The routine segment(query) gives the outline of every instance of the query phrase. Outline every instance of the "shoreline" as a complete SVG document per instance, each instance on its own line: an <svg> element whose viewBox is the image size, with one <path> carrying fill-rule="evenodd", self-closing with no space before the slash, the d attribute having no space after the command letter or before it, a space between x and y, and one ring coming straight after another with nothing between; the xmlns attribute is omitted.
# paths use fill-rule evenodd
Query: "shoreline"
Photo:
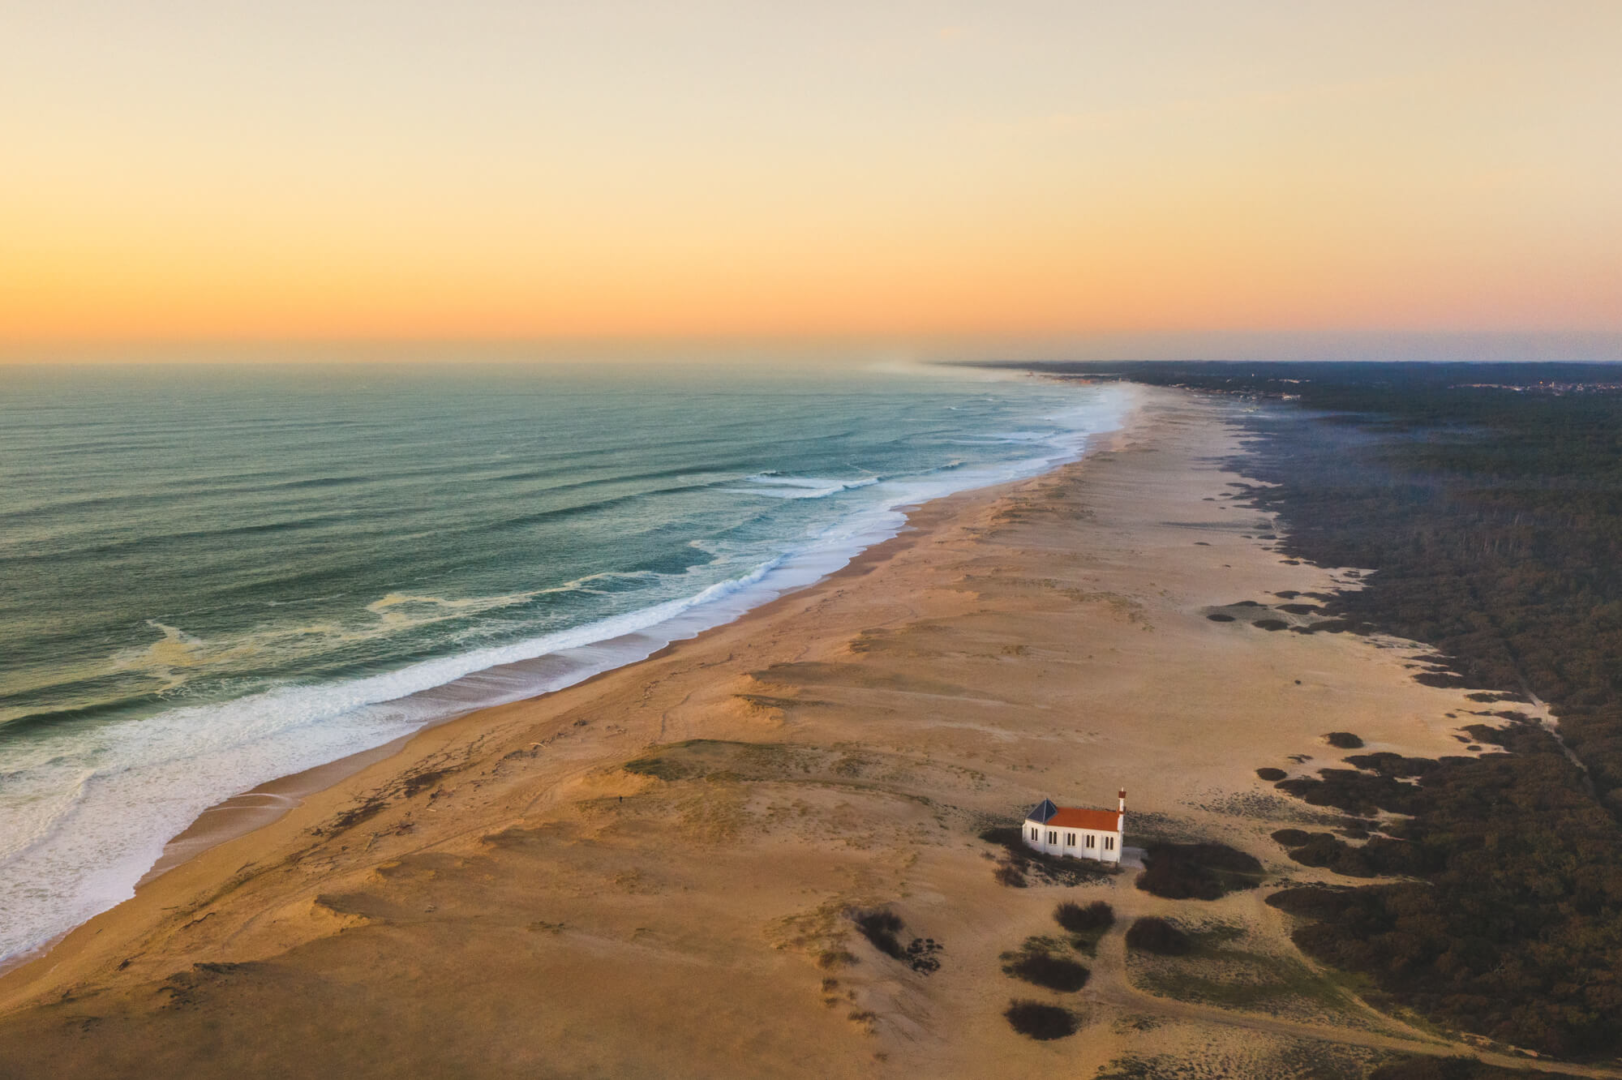
<svg viewBox="0 0 1622 1080"><path fill-rule="evenodd" d="M1026 480L937 499L914 510L906 531L865 551L841 571L646 659L549 695L467 714L432 728L266 824L177 865L31 963L0 977L0 1056L15 1055L19 1077L70 1066L114 1075L131 1060L233 1067L260 1076L314 1038L332 1051L332 1075L422 1069L481 1074L709 1075L744 1051L763 1076L1048 1075L1061 1058L1079 1070L1149 1045L1222 1045L1237 1055L1306 1038L1302 1026L1233 1027L1221 1011L1175 1011L1130 986L1124 960L1100 958L1083 996L1086 1038L1045 1045L1013 1036L1000 1012L1023 989L1000 972L999 955L1050 929L1055 901L1107 899L1124 919L1179 910L1116 879L1079 887L1001 885L981 831L1045 797L1080 806L1128 788L1128 834L1229 842L1297 881L1331 878L1287 861L1268 834L1314 814L1256 780L1259 765L1308 771L1332 757L1322 733L1355 730L1372 749L1431 756L1453 751L1465 693L1415 684L1407 645L1337 635L1277 634L1209 612L1341 585L1335 570L1287 562L1262 539L1257 512L1224 503L1225 461L1238 445L1227 402L1152 390L1131 423L1079 461ZM1440 1043L1326 997L1307 1020L1346 1046L1435 1053ZM912 935L946 943L938 973L908 971L850 931L848 909L894 910ZM1196 912L1247 929L1261 954L1293 955L1282 915L1244 892ZM206 1034L245 1014L258 1017L250 1057ZM1147 1030L1115 1022L1146 1010L1158 1018Z"/></svg>
<svg viewBox="0 0 1622 1080"><path fill-rule="evenodd" d="M9 982L35 964L49 965L53 953L83 928L134 899L162 877L218 847L272 825L313 797L328 791L356 775L408 754L413 742L436 728L464 721L475 723L480 715L507 707L533 702L663 658L682 645L743 622L799 594L843 577L859 577L887 557L890 549L915 529L914 520L922 510L966 498L994 498L1056 471L1072 467L1111 445L1114 438L1131 425L1138 407L1134 402L1126 407L1118 428L1088 433L1078 455L1030 476L954 491L919 504L902 504L891 508L903 518L892 534L857 549L843 565L802 585L790 585L763 602L721 622L667 642L646 655L587 675L584 679L514 700L452 711L386 743L272 779L206 807L186 827L166 840L159 858L134 885L135 895L75 926L37 948L0 961L0 1012L4 1009ZM420 693L433 695L506 666L497 664ZM546 654L526 663L544 663L560 654ZM591 644L602 648L618 638Z"/></svg>

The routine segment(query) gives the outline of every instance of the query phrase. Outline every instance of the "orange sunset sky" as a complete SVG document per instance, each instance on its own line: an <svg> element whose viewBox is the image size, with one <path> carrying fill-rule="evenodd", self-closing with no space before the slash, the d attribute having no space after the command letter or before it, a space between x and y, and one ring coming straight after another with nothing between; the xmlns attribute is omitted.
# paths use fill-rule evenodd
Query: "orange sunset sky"
<svg viewBox="0 0 1622 1080"><path fill-rule="evenodd" d="M0 343L213 339L777 336L916 337L1327 331L1622 333L1622 1L1093 3L682 3L353 0L83 2L0 4Z"/></svg>

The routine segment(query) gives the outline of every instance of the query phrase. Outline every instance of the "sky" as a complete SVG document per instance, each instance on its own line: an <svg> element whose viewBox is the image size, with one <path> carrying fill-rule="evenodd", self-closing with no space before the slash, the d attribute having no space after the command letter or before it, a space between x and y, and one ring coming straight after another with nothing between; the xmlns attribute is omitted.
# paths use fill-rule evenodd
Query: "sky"
<svg viewBox="0 0 1622 1080"><path fill-rule="evenodd" d="M1038 342L1255 340L1255 335L1510 335L1504 340L1622 341L1622 9L1618 0L1274 2L685 2L449 0L147 0L0 0L0 345L141 341L791 339Z"/></svg>

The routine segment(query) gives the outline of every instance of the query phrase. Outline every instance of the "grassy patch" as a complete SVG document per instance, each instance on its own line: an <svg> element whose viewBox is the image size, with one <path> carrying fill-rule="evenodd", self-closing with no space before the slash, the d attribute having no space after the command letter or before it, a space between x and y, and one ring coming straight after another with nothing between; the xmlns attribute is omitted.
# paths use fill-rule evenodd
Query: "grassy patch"
<svg viewBox="0 0 1622 1080"><path fill-rule="evenodd" d="M706 778L723 778L733 780L763 780L801 778L825 770L827 754L805 748L780 744L698 739L669 744L652 753L625 763L626 771L667 781L676 781Z"/></svg>
<svg viewBox="0 0 1622 1080"><path fill-rule="evenodd" d="M1347 992L1334 978L1318 974L1297 959L1230 947L1248 933L1243 925L1216 923L1187 929L1156 919L1171 928L1180 952L1159 952L1157 957L1138 961L1134 980L1151 993L1178 1000L1244 1010L1300 1014L1303 1002L1313 1011L1344 1008ZM1139 948L1140 953L1158 951Z"/></svg>

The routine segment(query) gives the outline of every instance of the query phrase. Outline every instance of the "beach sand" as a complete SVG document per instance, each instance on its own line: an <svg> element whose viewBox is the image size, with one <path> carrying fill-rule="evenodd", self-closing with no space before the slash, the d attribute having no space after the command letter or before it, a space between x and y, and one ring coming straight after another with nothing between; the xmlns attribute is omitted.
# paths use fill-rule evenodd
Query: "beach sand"
<svg viewBox="0 0 1622 1080"><path fill-rule="evenodd" d="M1262 858L1271 881L1328 879L1285 860L1270 831L1332 820L1255 777L1260 765L1302 772L1340 760L1323 733L1354 731L1373 749L1430 756L1462 752L1455 730L1476 719L1465 693L1413 682L1416 645L1355 635L1261 630L1241 602L1281 605L1276 593L1356 587L1357 575L1289 562L1273 548L1274 522L1236 500L1222 460L1240 451L1231 402L1144 388L1131 423L1082 461L1020 484L956 496L916 509L905 532L826 580L647 660L542 698L477 712L426 731L321 791L293 785L288 813L181 862L32 962L0 977L0 1076L1047 1076L1090 1076L1112 1061L1181 1058L1209 1063L1209 1075L1283 1075L1299 1057L1357 1067L1397 1048L1435 1052L1440 1044L1374 1012L1298 956L1262 888L1211 902L1159 900L1133 888L1133 871L1081 885L998 883L999 848L978 838L1046 796L1063 805L1113 806L1117 787L1128 789L1128 845L1149 837L1222 840ZM1067 995L1015 981L998 958L1033 935L1053 935L1056 903L1109 900L1123 920L1100 944L1088 987ZM1147 912L1222 928L1239 946L1195 972L1125 954L1125 921ZM923 972L883 954L856 932L847 912L885 905L905 922L901 940L934 939L939 970ZM1062 1004L1082 1018L1075 1036L1041 1043L1014 1033L1001 1014L1015 997ZM1198 990L1210 978L1261 990L1227 997ZM1296 625L1311 614L1264 613Z"/></svg>

